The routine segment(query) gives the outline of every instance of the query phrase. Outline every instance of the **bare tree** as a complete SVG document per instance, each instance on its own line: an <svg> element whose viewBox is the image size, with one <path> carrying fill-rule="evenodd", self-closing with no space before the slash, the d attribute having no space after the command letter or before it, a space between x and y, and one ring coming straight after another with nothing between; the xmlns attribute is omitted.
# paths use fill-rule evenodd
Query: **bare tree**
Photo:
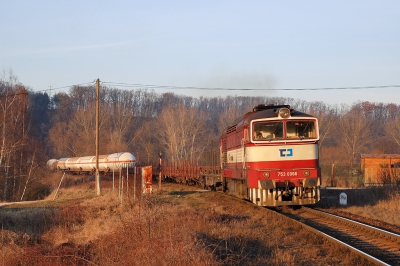
<svg viewBox="0 0 400 266"><path fill-rule="evenodd" d="M387 135L388 136L396 143L400 146L400 117L395 118L391 119L385 124L384 129Z"/></svg>
<svg viewBox="0 0 400 266"><path fill-rule="evenodd" d="M49 135L50 141L53 145L56 155L63 157L90 155L95 154L95 114L95 104L94 87L74 87L71 93L73 97L61 94L58 98L62 101L56 101L56 106L57 110L56 115L57 117L55 125L49 130ZM109 124L111 115L115 117L114 121L119 121L120 117L118 113L114 114L109 104L105 100L107 89L101 87L100 98L100 120L99 129L101 133L100 138L101 143L110 143L113 136L114 144L116 140L115 135ZM100 152L107 152L109 145L100 145Z"/></svg>
<svg viewBox="0 0 400 266"><path fill-rule="evenodd" d="M160 131L164 131L162 130L164 129L156 127L158 123L153 120L151 121L147 121L143 123L141 130L141 134L138 134L137 143L140 145L141 149L141 153L143 157L142 162L149 164L157 158L157 154L159 153L161 148L159 144L159 136L158 138L154 137L157 136L159 132Z"/></svg>
<svg viewBox="0 0 400 266"><path fill-rule="evenodd" d="M319 148L323 147L324 142L331 134L332 129L335 124L336 120L336 113L337 113L336 109L327 107L326 105L321 102L312 102L309 109L304 111L318 118L319 132L320 139L319 140Z"/></svg>
<svg viewBox="0 0 400 266"><path fill-rule="evenodd" d="M3 168L4 177L3 197L4 200L15 199L21 184L21 178L26 175L28 170L27 163L31 160L33 152L32 145L27 144L37 142L36 138L32 133L32 120L31 111L28 99L28 91L18 81L17 77L11 75L6 79L0 80L0 167Z"/></svg>
<svg viewBox="0 0 400 266"><path fill-rule="evenodd" d="M71 114L73 114L76 109L74 109L73 105L73 101L69 95L63 92L61 92L53 96L52 103L53 103L52 108L53 108L52 113L51 120L53 125L57 124L58 123L67 123L69 122L71 118Z"/></svg>
<svg viewBox="0 0 400 266"><path fill-rule="evenodd" d="M95 150L95 106L93 102L84 107L77 109L73 118L70 123L69 128L72 132L71 132L75 137L70 143L70 148L74 155L75 156L87 155L94 154Z"/></svg>
<svg viewBox="0 0 400 266"><path fill-rule="evenodd" d="M243 102L241 103L237 102L237 99L230 97L228 97L225 102L223 106L223 108L219 115L218 122L218 129L219 133L220 133L229 126L233 125L239 118L244 116L247 112L251 111L254 106L254 103Z"/></svg>
<svg viewBox="0 0 400 266"><path fill-rule="evenodd" d="M182 106L177 107L169 107L165 108L160 115L158 120L160 124L157 128L159 129L156 136L164 146L172 161L175 161L184 159L192 161L198 160L199 157L206 147L208 145L204 143L204 137L208 131L205 121L206 121L204 113L200 112L199 113L195 107L186 108Z"/></svg>
<svg viewBox="0 0 400 266"><path fill-rule="evenodd" d="M13 147L18 144L18 140L12 141L8 138L16 137L11 134L12 130L13 132L13 127L15 127L15 122L19 121L17 117L15 117L15 120L10 118L13 114L13 110L15 106L16 107L19 96L20 96L15 89L14 84L9 83L2 86L1 95L2 97L0 102L1 120L1 124L0 163L1 168L4 160L8 153L12 151Z"/></svg>
<svg viewBox="0 0 400 266"><path fill-rule="evenodd" d="M32 182L33 178L32 177L34 169L34 168L38 167L38 163L35 162L35 152L32 156L31 161L27 175L25 184L23 190L20 200L21 201L23 200L25 193L29 183Z"/></svg>
<svg viewBox="0 0 400 266"><path fill-rule="evenodd" d="M124 151L129 145L128 140L126 137L128 133L129 133L131 128L132 118L127 114L120 110L122 108L118 108L116 112L114 112L114 114L113 118L111 122L109 134L110 140L108 144L109 150Z"/></svg>
<svg viewBox="0 0 400 266"><path fill-rule="evenodd" d="M340 136L338 136L340 145L344 148L352 166L354 163L357 155L361 153L364 148L372 141L370 134L370 129L371 121L367 119L360 105L355 105L347 112L343 111L340 120Z"/></svg>

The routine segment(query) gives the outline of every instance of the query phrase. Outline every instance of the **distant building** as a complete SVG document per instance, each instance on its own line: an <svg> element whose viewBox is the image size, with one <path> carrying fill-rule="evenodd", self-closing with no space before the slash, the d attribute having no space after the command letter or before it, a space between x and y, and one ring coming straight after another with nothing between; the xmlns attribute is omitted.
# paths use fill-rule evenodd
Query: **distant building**
<svg viewBox="0 0 400 266"><path fill-rule="evenodd" d="M361 170L363 174L364 178L364 183L367 187L369 185L388 184L400 184L400 154L361 154Z"/></svg>

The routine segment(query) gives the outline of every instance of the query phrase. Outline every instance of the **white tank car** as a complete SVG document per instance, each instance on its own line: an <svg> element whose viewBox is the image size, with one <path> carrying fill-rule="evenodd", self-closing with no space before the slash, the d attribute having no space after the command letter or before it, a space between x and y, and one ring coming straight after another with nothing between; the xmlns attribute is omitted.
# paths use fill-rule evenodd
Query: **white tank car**
<svg viewBox="0 0 400 266"><path fill-rule="evenodd" d="M94 172L96 168L96 156L84 156L82 157L76 157L56 159L50 159L47 163L47 167L53 170L58 170L75 173L85 173ZM136 164L136 159L134 155L128 152L121 152L117 153L103 155L99 155L99 171L103 172L107 172L118 171L123 168L133 168Z"/></svg>

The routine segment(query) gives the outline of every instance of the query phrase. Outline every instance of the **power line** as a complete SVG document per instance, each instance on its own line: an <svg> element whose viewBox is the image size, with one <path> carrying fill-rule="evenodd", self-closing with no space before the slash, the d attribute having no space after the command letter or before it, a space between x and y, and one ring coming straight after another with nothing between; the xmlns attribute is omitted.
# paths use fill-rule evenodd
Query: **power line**
<svg viewBox="0 0 400 266"><path fill-rule="evenodd" d="M126 83L109 82L103 82L101 83L109 86L124 87L138 88L155 89L162 89L185 90L221 90L244 91L301 91L332 90L353 90L372 89L395 88L400 88L400 85L390 85L370 86L348 87L336 87L314 88L285 88L277 89L267 88L263 89L245 88L228 88L214 87L216 88L208 87L195 87L191 86L187 87L176 86L158 85L133 84Z"/></svg>
<svg viewBox="0 0 400 266"><path fill-rule="evenodd" d="M53 88L52 86L48 86L51 88L43 90L35 91L35 93L44 92L50 91L50 95L52 90L62 90L60 89L70 88L76 86L94 85L95 83L95 81L91 82L89 82L85 83L72 85L60 87ZM21 92L19 91L18 91L14 93L10 94L10 96L14 96L26 94L29 93L25 90ZM9 96L8 94L4 95L0 95L0 98L5 98ZM51 94L50 96L49 94L50 98L51 98Z"/></svg>
<svg viewBox="0 0 400 266"><path fill-rule="evenodd" d="M71 85L60 87L54 87L50 86L50 89L48 89L36 91L34 92L45 92L49 91L58 90L69 88L76 87L74 86L79 86L94 85L95 83L95 81L91 82L90 82L78 84Z"/></svg>
<svg viewBox="0 0 400 266"><path fill-rule="evenodd" d="M101 82L102 85L110 86L143 89L159 89L182 90L209 90L236 91L304 91L343 90L352 90L375 89L396 88L400 88L400 85L390 85L368 86L342 87L332 87L310 88L250 88L246 88L212 87L198 87L190 86L184 87L180 86L158 85L122 83L118 82ZM35 92L44 92L60 90L77 86L95 85L95 80L90 82L83 83L65 86L59 87L54 87L50 86L50 89L40 90Z"/></svg>

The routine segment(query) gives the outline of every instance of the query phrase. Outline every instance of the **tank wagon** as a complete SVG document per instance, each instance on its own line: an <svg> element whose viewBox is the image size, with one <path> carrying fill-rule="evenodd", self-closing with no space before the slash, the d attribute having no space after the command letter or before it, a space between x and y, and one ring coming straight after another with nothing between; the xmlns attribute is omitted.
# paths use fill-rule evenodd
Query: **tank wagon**
<svg viewBox="0 0 400 266"><path fill-rule="evenodd" d="M303 205L314 204L320 200L320 173L318 147L319 136L318 119L310 115L291 109L289 105L262 105L256 106L242 117L237 123L225 129L220 137L219 154L219 165L218 169L211 167L206 168L197 166L191 168L190 176L197 182L205 184L211 188L218 188L232 195L249 200L255 204L262 206ZM168 165L162 169L168 177L188 180L188 167L178 166L172 169Z"/></svg>
<svg viewBox="0 0 400 266"><path fill-rule="evenodd" d="M95 172L96 166L96 156L85 156L81 157L75 157L56 159L52 159L48 160L47 165L49 169L55 170L59 170L76 174L90 174ZM134 155L128 152L121 152L117 153L103 155L99 155L99 171L102 173L113 172L117 172L124 168L133 168L136 164L136 159Z"/></svg>

